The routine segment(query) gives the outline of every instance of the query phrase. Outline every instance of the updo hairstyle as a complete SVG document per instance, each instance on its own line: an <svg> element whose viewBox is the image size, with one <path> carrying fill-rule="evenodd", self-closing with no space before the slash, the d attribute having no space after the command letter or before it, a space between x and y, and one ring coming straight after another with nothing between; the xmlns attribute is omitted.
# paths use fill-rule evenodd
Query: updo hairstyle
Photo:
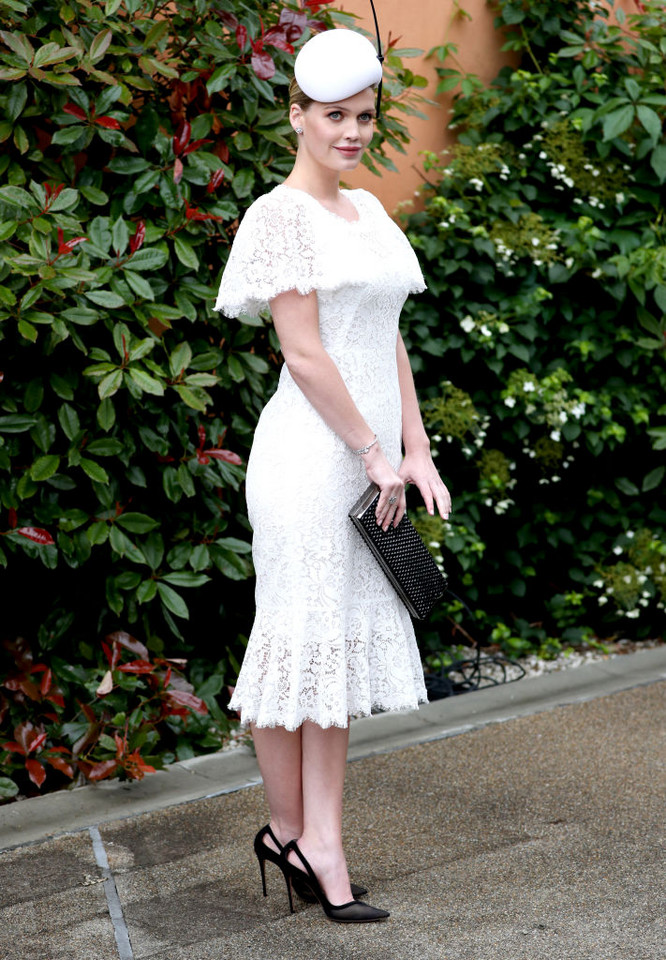
<svg viewBox="0 0 666 960"><path fill-rule="evenodd" d="M294 76L290 83L289 90L289 106L298 105L304 112L315 101L306 95L301 89Z"/></svg>

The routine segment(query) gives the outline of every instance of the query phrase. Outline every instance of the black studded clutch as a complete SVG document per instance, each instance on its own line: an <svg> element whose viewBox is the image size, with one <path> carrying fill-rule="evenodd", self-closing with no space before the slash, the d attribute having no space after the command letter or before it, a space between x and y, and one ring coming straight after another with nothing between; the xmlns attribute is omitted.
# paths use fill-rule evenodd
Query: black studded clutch
<svg viewBox="0 0 666 960"><path fill-rule="evenodd" d="M412 616L417 619L427 619L434 605L441 599L447 588L447 582L407 515L403 516L397 527L390 526L386 532L377 524L375 514L379 493L378 489L373 483L351 509L349 516Z"/></svg>

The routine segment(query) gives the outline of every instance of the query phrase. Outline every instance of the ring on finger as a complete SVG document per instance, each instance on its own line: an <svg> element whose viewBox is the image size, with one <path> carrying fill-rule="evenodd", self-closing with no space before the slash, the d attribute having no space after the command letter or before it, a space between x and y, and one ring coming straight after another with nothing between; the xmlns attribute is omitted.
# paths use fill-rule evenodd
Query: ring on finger
<svg viewBox="0 0 666 960"><path fill-rule="evenodd" d="M389 497L388 502L389 505L393 505L397 502L398 498L397 496L391 496L393 497Z"/></svg>

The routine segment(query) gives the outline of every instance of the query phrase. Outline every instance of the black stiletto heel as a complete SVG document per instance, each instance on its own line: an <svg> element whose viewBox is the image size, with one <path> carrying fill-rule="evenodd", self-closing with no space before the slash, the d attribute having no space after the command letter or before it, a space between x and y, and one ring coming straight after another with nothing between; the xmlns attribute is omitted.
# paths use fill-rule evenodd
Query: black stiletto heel
<svg viewBox="0 0 666 960"><path fill-rule="evenodd" d="M282 846L274 835L270 825L265 825L257 834L254 840L254 850L258 860L261 874L263 894L266 898L267 892L265 874L265 861L268 860L281 867L280 853L271 849L263 842L265 836L269 836L281 852Z"/></svg>
<svg viewBox="0 0 666 960"><path fill-rule="evenodd" d="M254 850L258 860L261 874L263 895L267 897L267 891L265 875L265 861L268 860L278 866L284 872L281 861L280 853L273 850L264 843L264 838L268 835L281 853L283 848L269 825L265 825L257 834L254 840ZM295 878L293 885L293 890L299 898L309 903L314 903L318 900L311 891L308 885ZM352 883L351 888L355 898L364 895L368 892L366 888Z"/></svg>
<svg viewBox="0 0 666 960"><path fill-rule="evenodd" d="M286 881L291 912L293 913L292 887L294 880L306 885L320 904L327 917L334 922L351 923L369 922L383 920L390 916L389 912L375 907L356 899L341 905L331 904L310 865L300 850L296 840L292 840L283 847L280 858L280 865ZM293 851L304 865L304 870L297 867L288 860L288 854Z"/></svg>

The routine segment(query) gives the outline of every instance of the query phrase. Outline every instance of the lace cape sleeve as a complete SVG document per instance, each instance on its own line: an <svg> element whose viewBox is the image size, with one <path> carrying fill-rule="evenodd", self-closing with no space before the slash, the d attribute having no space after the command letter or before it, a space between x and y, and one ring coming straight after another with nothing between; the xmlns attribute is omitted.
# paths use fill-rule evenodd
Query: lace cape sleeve
<svg viewBox="0 0 666 960"><path fill-rule="evenodd" d="M393 268L395 280L403 283L406 294L415 294L423 292L427 287L417 256L407 237L403 231L388 214L380 200L369 191L360 188L353 191L356 201L372 211L383 232L392 239L394 245L393 254Z"/></svg>
<svg viewBox="0 0 666 960"><path fill-rule="evenodd" d="M322 286L323 278L318 275L314 232L311 219L297 198L289 197L286 203L284 197L272 193L262 196L249 207L238 229L222 278L215 307L229 317L236 317L242 313L256 315L268 306L269 300L281 293L294 289L304 295Z"/></svg>

